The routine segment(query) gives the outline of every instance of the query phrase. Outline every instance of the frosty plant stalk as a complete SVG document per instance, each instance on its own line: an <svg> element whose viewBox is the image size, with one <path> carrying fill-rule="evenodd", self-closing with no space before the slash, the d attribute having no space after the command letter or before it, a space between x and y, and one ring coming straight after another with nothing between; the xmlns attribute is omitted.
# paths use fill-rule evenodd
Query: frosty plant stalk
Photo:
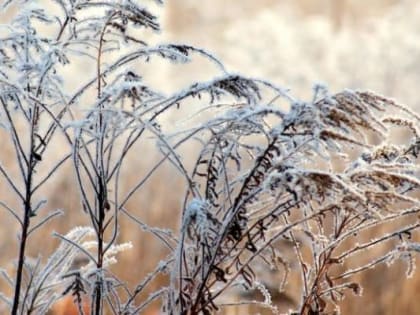
<svg viewBox="0 0 420 315"><path fill-rule="evenodd" d="M71 294L81 314L135 314L146 313L156 300L164 314L188 315L222 313L226 306L252 304L278 314L284 307L271 298L280 291L287 296L290 290L298 294L290 314L331 314L338 311L343 297L350 292L359 295L363 289L353 276L379 265L401 260L407 261L407 277L413 274L419 245L416 241L419 225L419 115L394 101L370 92L347 90L333 95L325 87L315 86L313 100L303 102L271 82L228 72L218 59L204 50L189 45L171 44L147 45L144 30L160 31L156 15L139 1L56 0L43 2L7 0L2 9L20 8L11 23L0 27L0 124L16 163L4 163L5 156L1 153L0 173L17 202L12 204L0 199L0 205L18 224L16 267L11 275L2 270L1 275L11 287L12 296L0 295L5 305L0 311L14 314L46 314L63 295ZM42 194L66 164L72 164L73 184L79 191L80 214L85 217L85 227L75 227L66 234L52 233L61 243L47 259L29 257L27 247L34 232L46 230L45 224L67 210L55 210L45 213L50 202ZM147 225L137 210L148 208L146 200L135 210L131 202L164 165L171 165L184 183L179 211L179 229L174 231ZM120 240L120 216L126 216L142 230L154 236L169 252L144 279L128 284L108 267L117 263L116 255L134 246L127 240ZM196 82L170 95L145 80L142 66L152 60L189 63L192 56L206 58L220 73L204 82ZM156 144L158 159L143 150L140 156L151 161L142 165L137 182L127 188L124 170L130 166L129 154L151 140ZM81 71L74 65L82 61L95 65L75 82L67 73ZM267 283L261 273L265 268L281 275L277 283ZM394 144L391 135L396 129L405 131L403 141ZM179 115L185 123L172 127L166 117ZM157 290L148 290L157 277L168 278ZM245 293L258 290L264 299L255 299ZM188 158L182 153L190 146L195 148ZM291 287L288 281L294 274L298 280ZM59 141L61 145L58 153L53 148Z"/></svg>

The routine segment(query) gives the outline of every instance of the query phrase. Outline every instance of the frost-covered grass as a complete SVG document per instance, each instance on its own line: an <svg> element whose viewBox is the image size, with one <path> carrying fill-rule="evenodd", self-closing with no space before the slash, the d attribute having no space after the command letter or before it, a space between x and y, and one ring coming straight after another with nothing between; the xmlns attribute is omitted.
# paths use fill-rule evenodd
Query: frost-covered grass
<svg viewBox="0 0 420 315"><path fill-rule="evenodd" d="M392 100L370 92L348 90L332 95L324 86L315 86L311 101L302 101L285 90L266 80L228 72L220 61L207 51L189 45L167 44L148 45L142 36L143 30L160 31L157 17L136 0L113 1L61 0L42 5L34 1L9 0L3 7L22 5L12 22L2 27L0 46L0 114L2 131L12 149L14 165L0 164L0 173L17 203L9 204L4 198L0 205L16 222L18 237L15 269L10 272L2 270L1 274L11 293L1 295L2 311L14 314L45 314L62 296L71 294L80 313L86 313L86 300L91 314L144 314L157 302L164 314L209 314L221 312L233 304L257 305L276 314L285 308L271 297L278 292L288 296L288 290L299 293L290 306L290 314L329 314L338 310L343 297L349 293L362 294L362 287L355 276L380 264L391 264L397 260L407 261L407 277L413 274L419 245L412 236L419 227L419 185L418 156L420 152L419 115ZM79 190L78 211L86 217L85 226L73 227L67 234L51 233L47 238L59 240L59 244L47 259L29 256L27 247L36 231L46 231L48 222L69 211L50 209L43 192L67 164L72 164L72 186ZM180 217L179 229L171 230L148 224L136 210L147 209L149 205L130 202L149 184L153 175L168 165L172 166L182 184L178 214L168 213L172 218ZM167 255L131 288L112 268L121 252L135 249L130 241L122 238L121 221L127 218L166 247ZM193 56L205 57L220 73L207 81L196 82L169 95L143 78L142 65L152 62L188 63ZM142 160L152 160L148 169L142 169L137 181L128 185L126 177L130 153ZM265 267L280 274L282 278L270 288L260 271ZM394 129L404 129L407 137L404 142L392 143ZM154 290L148 289L156 279L164 277L168 281ZM127 270L144 268L141 260L135 265L120 266ZM154 156L146 149L152 140L159 154ZM170 116L181 117L174 129L168 122ZM255 290L262 294L260 301L247 293ZM69 69L78 74L77 80L69 76ZM53 150L58 142L61 150ZM86 69L78 68L85 61ZM195 151L184 150L191 145Z"/></svg>

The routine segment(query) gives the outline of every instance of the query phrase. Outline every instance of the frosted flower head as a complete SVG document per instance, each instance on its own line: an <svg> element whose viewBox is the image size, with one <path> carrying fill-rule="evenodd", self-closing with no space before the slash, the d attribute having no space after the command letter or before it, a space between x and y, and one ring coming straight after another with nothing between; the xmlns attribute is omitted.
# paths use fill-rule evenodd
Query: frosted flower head
<svg viewBox="0 0 420 315"><path fill-rule="evenodd" d="M205 230L208 224L208 214L207 216L208 211L209 203L205 200L197 198L193 198L188 205L184 217L182 229L184 230L192 225L197 226L199 230Z"/></svg>

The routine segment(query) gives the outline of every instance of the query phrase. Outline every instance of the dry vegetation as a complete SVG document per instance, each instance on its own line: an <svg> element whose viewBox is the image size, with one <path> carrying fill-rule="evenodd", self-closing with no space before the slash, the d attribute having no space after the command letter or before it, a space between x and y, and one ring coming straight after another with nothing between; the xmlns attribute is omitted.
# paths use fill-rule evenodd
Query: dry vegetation
<svg viewBox="0 0 420 315"><path fill-rule="evenodd" d="M373 1L368 8L363 1L327 1L322 5L314 6L312 1L282 2L266 1L249 1L223 6L221 1L203 1L200 7L185 1L182 6L173 1L168 2L163 37L167 40L184 41L211 49L225 62L227 68L270 79L292 88L293 95L313 96L308 91L314 82L324 81L334 90L346 88L367 88L395 97L416 108L416 83L419 79L420 41L413 30L417 29L420 13L419 5L412 1ZM171 253L167 246L156 237L156 233L147 229L145 225L177 231L183 227L180 210L183 206L181 196L188 192L196 197L196 192L170 163L165 163L124 206L131 215L142 220L140 224L125 214L120 216L118 242L131 241L133 248L119 254L118 263L110 267L110 271L129 284L130 289L151 272L156 265ZM359 287L351 284L358 282L364 289L361 298L346 294L346 299L340 303L343 314L414 314L420 305L413 296L420 288L420 277L418 273L406 280L406 264L397 262L391 266L379 264L377 268L356 276L347 288L358 294ZM44 213L62 208L65 212L31 235L26 252L27 257L39 257L42 265L61 243L58 239L51 236L53 230L64 236L72 227L89 224L89 218L82 212L80 196L71 161L67 161L38 193L48 199ZM212 78L218 68L199 54L193 56L191 65L177 65L153 60L134 69L141 72L145 82L158 85L160 90L170 93L196 80ZM127 191L147 174L162 154L150 139L152 131L144 142L135 145L127 156L120 175L120 191ZM297 306L302 295L300 290L305 282L299 274L292 272L283 292L277 292L285 270L275 272L259 263L251 267L268 288L275 306L283 311ZM18 244L16 237L20 225L7 212L1 211L0 265L11 275L15 273ZM221 111L184 121L185 117L198 110L208 99L203 100L187 100L180 109L161 118L165 133L174 133L176 129L197 124L207 117L216 119ZM365 262L362 255L333 267L333 271L337 274L369 262L374 257L386 256L403 241L409 241L403 233L397 233L395 238L374 250ZM69 73L66 69L60 69L70 84L65 89L70 95L79 84L95 76L95 69L90 62L77 60ZM63 134L57 131L57 137L52 140L37 172L41 177L68 151ZM205 156L216 152L208 149L215 143L208 139L208 145L196 160L201 144L193 143L176 152L185 158L184 163L188 174L194 170L194 162L208 160ZM361 233L357 242L363 242L406 225L410 228L417 218L413 215L394 224L385 224ZM19 167L12 142L5 140L2 144L1 164L13 178L19 178ZM4 177L0 177L0 200L14 210L21 206ZM410 139L413 135L409 128L403 127L390 133L395 145L411 145ZM224 308L226 314L239 314L261 312L272 313L265 307L244 305ZM283 259L295 257L294 246L300 242L285 238L273 246L285 252ZM142 293L144 298L168 283L168 274L157 276ZM313 173L304 175L320 186L337 189L334 179ZM390 146L377 149L375 160L397 154L402 158L403 153ZM286 236L303 239L315 230L318 218L303 230ZM309 305L323 305L319 293L333 281L324 275L323 287L318 289ZM233 292L236 299L265 299L257 289L251 293ZM334 211L322 217L326 236L334 224ZM346 162L338 155L333 155L332 160L337 172L343 172ZM186 233L189 242L199 242L193 238L201 238L199 228L195 227ZM342 253L354 246L355 239L348 238L338 250ZM392 107L392 100L371 99L366 103L373 103ZM11 7L7 15L0 13L0 21L9 21L11 16L17 12L15 7ZM311 261L313 248L302 249L302 260ZM13 290L2 280L0 288L7 296L13 295ZM379 135L372 132L366 143L379 144ZM88 101L97 96L93 87L82 101ZM279 110L289 110L291 106L288 102L278 102ZM256 138L254 157L261 153L260 139ZM151 43L160 41L155 35L146 33L145 37ZM24 131L25 118L20 116L15 124ZM321 158L313 158L320 170L326 167ZM9 133L0 127L0 139L9 139ZM155 303L147 310L153 315L159 307ZM360 151L353 149L345 152L354 158ZM251 159L244 162L244 171L255 162ZM386 178L387 185L396 185L395 178ZM244 125L232 130L232 138L236 136ZM267 121L273 125L279 118L269 116ZM296 215L282 220L301 220L302 216ZM274 225L267 236L271 237L278 227ZM208 198L213 193L208 190L200 193ZM357 94L360 99L371 97L371 94ZM207 296L207 301L198 302L211 306L212 300ZM276 142L269 135L266 139L268 144ZM63 286L55 290L56 295L63 293ZM305 264L292 265L293 272ZM334 257L323 257L325 265ZM61 311L56 304L54 312L58 315ZM215 10L219 6L223 8L223 14ZM343 97L345 102L345 94L337 94L336 98ZM201 184L204 180L198 176L196 181ZM411 241L419 239L414 232ZM324 103L317 97L319 108ZM331 300L340 300L340 293ZM325 310L332 311L332 302ZM243 254L241 248L234 258ZM223 221L218 216L213 223ZM232 192L238 193L239 188L232 188ZM408 208L407 204L400 203L400 207ZM242 172L237 178L245 179ZM212 137L221 136L216 131ZM195 266L191 260L187 265Z"/></svg>
<svg viewBox="0 0 420 315"><path fill-rule="evenodd" d="M331 89L338 90L348 87L359 88L367 88L395 98L409 105L415 110L419 111L417 87L419 80L420 40L418 32L420 17L420 7L417 1L395 0L361 1L357 0L325 1L259 1L257 6L252 0L242 5L218 3L224 12L220 14L211 10L214 1L205 1L205 9L186 1L189 5L175 5L169 16L167 29L174 27L178 32L170 37L176 40L184 40L204 46L221 56L228 67L270 79L291 88L293 92L310 97L308 91L314 82L326 82ZM418 273L408 280L400 276L404 266L396 264L390 268L382 266L359 277L365 289L363 297L354 298L350 296L343 302L343 314L415 314L420 304L413 296L420 288L420 277ZM205 33L206 37L198 36Z"/></svg>

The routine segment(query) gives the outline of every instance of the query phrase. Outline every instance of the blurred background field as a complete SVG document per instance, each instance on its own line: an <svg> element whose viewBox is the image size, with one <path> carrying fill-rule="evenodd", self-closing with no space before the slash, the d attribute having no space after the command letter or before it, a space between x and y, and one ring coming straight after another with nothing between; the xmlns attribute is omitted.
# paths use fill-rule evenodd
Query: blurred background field
<svg viewBox="0 0 420 315"><path fill-rule="evenodd" d="M166 6L155 10L161 17L163 30L161 35L145 34L150 42L171 42L191 44L206 49L222 60L228 70L270 80L281 86L289 88L296 98L311 99L312 87L315 83L324 83L334 93L346 88L371 90L392 98L418 112L420 108L419 100L420 68L420 3L415 0L275 0L167 0ZM397 264L390 267L383 266L361 276L361 283L365 289L363 297L349 297L343 302L342 314L419 314L420 301L415 297L420 290L420 272L410 279L406 279L403 266ZM155 174L147 188L142 190L127 206L130 212L148 224L160 227L177 229L179 225L178 217L183 195L183 183L174 169L168 165ZM43 193L49 200L48 209L61 208L66 214L50 223L47 228L36 233L30 243L29 254L47 257L59 243L50 235L53 230L64 234L73 226L87 224L79 206L78 192L70 172L70 163L51 180L50 185ZM121 254L114 271L132 284L150 271L155 264L167 254L161 244L123 216L120 236L121 242L132 240L134 248ZM216 69L204 59L197 58L188 66L167 63L152 63L142 70L146 79L163 90L171 93L195 80L206 80L217 74ZM0 214L0 266L13 273L13 260L17 252L17 226L11 217L2 210ZM128 187L145 173L156 153L147 144L130 157L130 169L125 169L124 184ZM0 129L1 163L17 171L12 151L3 140L8 136ZM15 202L5 181L0 178L0 200L13 205ZM87 64L80 64L68 74L76 84L86 77L77 72L85 72ZM0 23L5 23L19 8L13 8L8 12L0 13ZM278 296L279 303L294 303L293 297ZM232 310L232 314L254 313L256 309ZM5 283L0 282L0 287L7 291ZM289 283L288 288L293 289L293 283ZM61 151L58 144L55 150Z"/></svg>

